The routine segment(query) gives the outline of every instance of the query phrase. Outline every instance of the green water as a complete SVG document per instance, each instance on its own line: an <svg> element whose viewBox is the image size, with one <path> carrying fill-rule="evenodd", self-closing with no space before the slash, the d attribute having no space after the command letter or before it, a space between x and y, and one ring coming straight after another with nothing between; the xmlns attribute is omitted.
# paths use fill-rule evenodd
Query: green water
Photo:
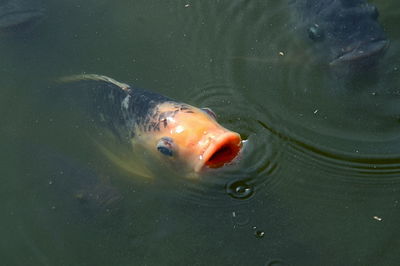
<svg viewBox="0 0 400 266"><path fill-rule="evenodd" d="M399 265L400 177L399 39L400 8L396 1L373 1L380 9L380 20L391 41L391 46L375 71L354 79L345 79L332 75L330 69L317 61L310 46L293 28L290 11L284 1L167 1L149 0L123 1L92 0L47 1L46 17L29 32L1 35L0 50L1 175L0 180L0 265L328 265ZM97 149L92 140L107 141L107 137L93 130L79 112L64 100L53 81L59 77L79 73L94 73L107 75L124 82L154 91L199 107L210 107L224 126L240 133L247 141L240 161L223 169L211 172L201 180L188 180L159 163L147 162L155 176L152 180L121 169ZM119 145L114 145L115 152L127 152Z"/></svg>

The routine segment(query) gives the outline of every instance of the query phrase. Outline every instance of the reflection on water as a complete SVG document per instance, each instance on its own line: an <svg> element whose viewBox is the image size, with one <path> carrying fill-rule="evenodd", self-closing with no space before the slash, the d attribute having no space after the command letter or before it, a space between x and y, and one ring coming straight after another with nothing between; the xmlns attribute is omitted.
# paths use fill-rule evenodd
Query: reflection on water
<svg viewBox="0 0 400 266"><path fill-rule="evenodd" d="M400 10L396 1L373 1L380 11L380 21L391 41L391 46L376 68L347 75L333 71L298 34L286 1L210 1L195 2L179 1L74 1L46 1L46 16L33 30L22 35L1 37L0 110L2 115L0 160L3 164L0 191L2 218L0 222L0 260L2 265L112 265L218 265L397 265L399 238L400 143L399 134L399 34L397 27ZM77 73L100 73L163 94L198 107L211 107L222 125L239 133L247 141L239 159L223 169L211 169L197 180L189 179L151 159L145 151L137 150L134 154L110 135L91 126L79 110L68 104L53 82L56 78ZM106 147L106 153L99 147L99 143Z"/></svg>

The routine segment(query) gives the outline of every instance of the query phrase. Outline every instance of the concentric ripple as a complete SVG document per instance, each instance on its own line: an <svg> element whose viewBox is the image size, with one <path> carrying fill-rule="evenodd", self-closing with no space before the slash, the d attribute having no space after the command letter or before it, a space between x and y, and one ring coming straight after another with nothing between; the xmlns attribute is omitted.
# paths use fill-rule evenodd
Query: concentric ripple
<svg viewBox="0 0 400 266"><path fill-rule="evenodd" d="M329 175L333 175L339 178L348 179L362 178L362 180L368 182L370 181L385 182L391 181L400 182L400 154L389 155L384 153L362 154L356 149L353 153L349 153L332 150L328 148L319 148L300 141L294 141L291 146L291 150L295 153L302 154L299 157L302 162L307 163L314 162L316 166L324 170Z"/></svg>
<svg viewBox="0 0 400 266"><path fill-rule="evenodd" d="M278 150L283 149L294 158L305 165L312 164L329 174L352 179L356 178L386 180L399 178L400 151L398 147L400 130L399 123L399 105L400 97L396 96L396 89L378 76L385 71L379 68L366 72L366 76L341 76L321 60L321 51L314 50L312 44L301 31L301 22L294 20L291 14L292 10L283 4L259 3L244 1L225 2L212 8L206 8L197 3L191 6L197 15L187 20L190 28L203 17L208 17L205 23L215 23L215 31L210 32L209 27L198 26L199 30L191 33L192 37L203 38L206 32L210 38L229 44L214 54L231 59L225 66L229 71L223 72L236 89L236 93L226 95L231 98L238 95L239 108L246 106L252 113L252 117L274 137L262 144L266 147L278 145ZM212 104L207 90L199 99ZM215 18L221 9L225 10L225 18ZM397 78L393 78L394 71L390 71L391 84L396 84ZM270 25L275 25L275 31L268 31ZM389 68L396 69L395 62L391 62ZM212 12L206 16L204 10ZM253 136L249 135L249 146ZM389 62L384 58L382 65ZM230 115L235 110L228 110Z"/></svg>
<svg viewBox="0 0 400 266"><path fill-rule="evenodd" d="M323 146L298 136L290 136L262 124L264 128L276 135L289 144L286 153L296 160L296 165L308 165L317 168L326 173L326 177L333 176L336 178L353 180L356 179L362 182L369 182L373 181L382 182L400 182L400 151L398 145L400 138L387 142L348 141L341 139L329 139L329 142L337 144L336 149L331 146ZM314 133L314 140L318 135Z"/></svg>
<svg viewBox="0 0 400 266"><path fill-rule="evenodd" d="M175 8L185 10L178 13L178 20L182 21L185 47L181 52L187 60L186 66L193 77L202 81L184 93L184 100L196 106L211 108L217 115L217 119L223 126L240 133L246 142L240 158L227 167L211 171L198 180L190 181L178 178L172 190L176 192L177 197L197 203L212 206L227 205L227 195L236 203L249 200L262 191L265 195L277 189L280 185L290 183L296 177L281 175L283 160L288 159L292 166L303 170L310 166L317 168L330 177L367 182L373 180L398 181L399 171L398 128L395 106L398 100L392 99L389 107L385 104L388 96L381 96L383 84L379 80L369 79L367 83L341 78L334 73L328 65L321 63L320 56L301 33L300 26L291 15L291 11L285 3L271 2L263 3L252 1L225 1L209 3L180 1Z"/></svg>
<svg viewBox="0 0 400 266"><path fill-rule="evenodd" d="M168 182L171 193L183 200L192 202L199 205L205 205L210 207L233 206L242 204L243 201L252 200L254 196L260 193L267 196L269 191L275 190L284 180L278 175L279 169L279 162L284 142L272 134L258 134L264 130L256 121L257 116L256 111L250 110L253 116L245 117L240 117L241 115L235 112L230 113L229 116L239 118L226 121L221 121L223 125L238 132L245 137L242 151L237 159L232 162L231 164L219 169L210 169L193 180L180 177L174 178Z"/></svg>
<svg viewBox="0 0 400 266"><path fill-rule="evenodd" d="M284 142L272 134L266 134L257 121L266 120L264 115L253 101L249 101L248 92L253 86L238 86L237 79L243 76L242 65L254 65L254 57L256 62L261 57L261 65L266 57L267 63L278 64L285 58L279 55L282 45L287 44L287 40L290 33L285 26L285 34L269 30L279 24L286 25L288 14L285 10L285 5L281 3L270 2L240 1L193 2L181 1L176 6L178 18L183 26L183 39L186 48L181 51L187 59L186 65L194 79L202 80L185 93L185 101L199 107L209 107L216 113L218 122L227 128L240 133L245 142L243 150L236 162L221 169L211 170L198 181L176 180L176 185L177 196L196 203L214 206L226 205L228 197L238 204L243 201L250 200L258 193L265 193L276 188L282 181L277 174L279 170L278 162Z"/></svg>

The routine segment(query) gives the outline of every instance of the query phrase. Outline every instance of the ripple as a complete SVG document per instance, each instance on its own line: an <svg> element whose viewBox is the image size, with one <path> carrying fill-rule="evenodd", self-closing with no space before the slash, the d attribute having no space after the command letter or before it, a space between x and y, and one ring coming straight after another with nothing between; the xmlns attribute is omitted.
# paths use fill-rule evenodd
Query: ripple
<svg viewBox="0 0 400 266"><path fill-rule="evenodd" d="M236 199L247 199L251 197L254 193L254 189L251 185L247 184L244 180L240 180L230 183L228 183L226 187L227 193L232 197Z"/></svg>
<svg viewBox="0 0 400 266"><path fill-rule="evenodd" d="M243 107L237 96L237 92L233 86L228 84L225 82L209 81L197 89L193 89L189 90L187 97L195 104L199 107L207 107L212 108L214 112L218 115L218 111L222 111L226 112L228 110ZM239 106L236 105L239 104Z"/></svg>
<svg viewBox="0 0 400 266"><path fill-rule="evenodd" d="M288 13L284 4L271 1L267 3L252 1L240 0L238 1L216 1L191 3L185 10L187 12L177 12L178 18L183 26L187 49L185 51L188 61L195 59L197 62L195 71L199 76L206 70L205 80L234 80L236 73L242 71L235 62L248 62L252 63L254 59L258 60L260 58L267 57L267 61L271 61L275 62L279 59L278 52L288 43L286 38L292 34L285 28L283 35L281 31L270 30L277 25L287 25ZM176 8L181 9L187 5L187 1L181 1ZM208 42L204 42L205 38Z"/></svg>
<svg viewBox="0 0 400 266"><path fill-rule="evenodd" d="M243 202L252 201L255 194L260 193L264 195L269 195L269 192L278 188L280 184L286 180L279 176L279 162L281 155L281 147L285 145L280 139L271 134L258 134L262 129L255 119L258 116L253 113L255 117L247 118L243 118L247 127L237 127L238 124L233 124L239 131L243 135L248 136L241 153L235 161L223 168L217 169L210 169L202 175L193 180L181 177L173 178L167 181L171 193L181 200L192 202L198 205L204 205L210 207L224 207L241 205ZM238 120L240 124L242 119Z"/></svg>
<svg viewBox="0 0 400 266"><path fill-rule="evenodd" d="M325 148L320 148L306 144L306 143L297 142L292 144L292 150L297 152L300 156L302 162L316 162L317 167L321 168L328 173L332 174L337 177L348 179L361 178L365 181L382 181L386 182L391 181L395 181L400 182L400 155L372 154L361 154L357 156L357 151L353 153L346 153Z"/></svg>
<svg viewBox="0 0 400 266"><path fill-rule="evenodd" d="M336 73L321 58L323 53L318 52L301 29L302 26L292 16L293 11L287 5L280 3L246 3L246 1L235 1L235 4L224 3L224 8L229 11L222 18L211 20L217 24L216 29L219 33L212 32L212 36L217 35L226 46L217 52L230 60L225 66L230 71L224 70L240 94L253 105L258 105L267 118L261 119L273 125L277 121L283 121L292 132L298 128L309 129L321 135L334 136L340 138L369 139L395 138L399 133L398 120L399 114L398 99L389 99L390 95L394 95L398 90L397 83L398 75L391 70L392 77L389 85L385 80L389 75L385 74L389 60L382 62L381 67L359 77L351 76L342 79L340 74ZM218 12L218 8L212 9L212 19ZM391 92L383 94L384 89L392 87ZM268 116L277 116L275 121L268 120ZM395 62L389 64L391 69L396 69ZM392 56L388 59L395 60L396 56ZM204 29L193 35L201 34ZM381 71L385 75L380 79ZM348 68L341 71L347 73ZM269 30L272 25L274 30Z"/></svg>
<svg viewBox="0 0 400 266"><path fill-rule="evenodd" d="M354 180L360 178L365 182L377 181L378 182L386 182L393 181L400 182L400 152L398 147L399 138L390 143L386 142L379 143L371 142L357 142L351 141L352 147L348 151L320 145L313 142L304 140L299 137L293 137L277 131L263 124L264 128L268 130L289 144L286 153L290 154L296 160L296 164L309 165L320 169L327 173L327 176L333 175L337 178ZM340 143L339 139L333 139L332 143ZM344 141L343 146L349 147L349 142ZM397 147L396 148L390 152L393 147ZM377 148L381 143L382 147Z"/></svg>
<svg viewBox="0 0 400 266"><path fill-rule="evenodd" d="M244 210L238 210L232 211L232 223L234 227L247 227L250 222L250 216L247 209L242 209Z"/></svg>
<svg viewBox="0 0 400 266"><path fill-rule="evenodd" d="M199 107L210 107L217 115L218 121L224 126L240 133L247 144L238 161L222 169L211 170L198 180L190 180L178 178L172 180L170 189L178 198L206 206L236 205L253 200L258 193L268 194L294 179L293 175L281 175L282 164L286 158L296 167L303 169L308 166L316 167L337 178L367 182L385 179L397 181L398 165L398 121L393 119L394 110L382 124L383 107L374 113L379 103L371 94L374 88L363 91L365 84L351 84L355 89L347 92L346 83L335 80L329 68L318 60L313 48L302 36L286 4L281 2L239 1L192 2L178 1L175 8L178 20L182 26L183 55L185 67L197 82L195 87L185 92L186 101ZM381 129L392 127L391 133L384 136Z"/></svg>

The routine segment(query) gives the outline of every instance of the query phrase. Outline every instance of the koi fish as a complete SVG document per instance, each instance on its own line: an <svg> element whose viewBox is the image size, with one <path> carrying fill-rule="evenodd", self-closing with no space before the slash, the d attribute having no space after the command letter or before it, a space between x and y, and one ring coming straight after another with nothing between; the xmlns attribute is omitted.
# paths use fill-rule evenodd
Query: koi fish
<svg viewBox="0 0 400 266"><path fill-rule="evenodd" d="M123 139L132 142L139 143L152 153L165 160L170 160L183 163L190 170L196 173L200 172L207 168L219 168L235 159L241 150L242 142L240 135L223 127L217 122L215 113L210 108L198 108L185 103L175 101L165 96L139 88L133 87L105 76L93 74L84 74L63 78L62 81L74 82L84 80L95 81L96 86L90 87L92 98L95 108L95 112L100 116L102 120L107 121L114 132Z"/></svg>
<svg viewBox="0 0 400 266"><path fill-rule="evenodd" d="M375 62L390 44L382 27L378 22L378 9L373 5L368 3L364 0L292 0L292 4L295 6L297 15L307 28L308 36L323 52L326 56L331 66L340 65L343 63L354 63Z"/></svg>

